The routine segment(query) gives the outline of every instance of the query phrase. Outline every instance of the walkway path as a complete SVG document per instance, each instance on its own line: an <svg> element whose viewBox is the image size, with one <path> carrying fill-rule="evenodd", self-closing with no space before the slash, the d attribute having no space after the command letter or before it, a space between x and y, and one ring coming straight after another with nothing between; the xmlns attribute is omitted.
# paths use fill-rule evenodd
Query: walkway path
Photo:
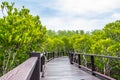
<svg viewBox="0 0 120 80"><path fill-rule="evenodd" d="M101 80L97 78L81 70L77 67L73 65L70 64L68 58L66 57L61 57L63 58L58 58L54 59L46 64L46 66L45 77L41 79L44 80Z"/></svg>

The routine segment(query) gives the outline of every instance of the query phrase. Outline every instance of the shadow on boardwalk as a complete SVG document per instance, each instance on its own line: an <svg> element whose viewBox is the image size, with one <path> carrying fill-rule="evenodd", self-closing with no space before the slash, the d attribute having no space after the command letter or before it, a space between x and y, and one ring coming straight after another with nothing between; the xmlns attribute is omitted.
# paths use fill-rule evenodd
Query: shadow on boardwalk
<svg viewBox="0 0 120 80"><path fill-rule="evenodd" d="M41 79L44 80L101 80L97 78L81 70L77 67L74 66L69 63L69 61L68 57L60 57L62 58L57 58L51 61L46 64L45 77Z"/></svg>

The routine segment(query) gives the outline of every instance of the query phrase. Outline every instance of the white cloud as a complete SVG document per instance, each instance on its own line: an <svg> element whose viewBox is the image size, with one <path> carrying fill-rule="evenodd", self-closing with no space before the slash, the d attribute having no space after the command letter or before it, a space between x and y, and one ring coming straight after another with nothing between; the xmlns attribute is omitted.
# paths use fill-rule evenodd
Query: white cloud
<svg viewBox="0 0 120 80"><path fill-rule="evenodd" d="M77 19L75 18L67 19L64 17L56 17L52 18L54 17L51 17L47 18L43 18L41 19L44 26L45 24L47 27L47 29L50 29L58 31L59 30L80 30L91 31L95 29L102 29L103 25L105 24L106 20L100 20L94 19L94 20L80 19L79 18Z"/></svg>
<svg viewBox="0 0 120 80"><path fill-rule="evenodd" d="M91 12L100 13L112 11L114 9L119 6L120 0L58 0L57 4L55 4L59 6L58 7L54 7L61 11L65 12L66 14L66 12L72 14L72 13L79 14L85 14Z"/></svg>
<svg viewBox="0 0 120 80"><path fill-rule="evenodd" d="M119 20L118 19L120 20L120 13L115 13L110 17L113 19Z"/></svg>
<svg viewBox="0 0 120 80"><path fill-rule="evenodd" d="M47 5L47 7L50 7L55 9L62 13L62 15L61 16L51 17L53 16L45 18L45 17L40 19L42 19L42 23L47 26L48 29L57 30L80 30L78 29L82 30L89 31L96 29L101 29L108 23L116 20L120 18L120 13L119 15L116 11L116 13L110 16L111 15L107 16L104 16L104 19L100 19L97 17L98 15L103 13L104 14L109 14L109 12L110 12L114 13L114 9L116 9L120 7L119 5L120 1L120 0L56 0L58 1L54 3L54 7L51 3L51 5ZM77 15L80 16L85 15L83 16L88 16L89 13L89 16L94 16L95 14L96 18L97 19L88 19L87 17L83 18L85 17L80 18L82 17L73 17ZM67 14L69 15L66 15ZM93 15L90 15L91 14Z"/></svg>

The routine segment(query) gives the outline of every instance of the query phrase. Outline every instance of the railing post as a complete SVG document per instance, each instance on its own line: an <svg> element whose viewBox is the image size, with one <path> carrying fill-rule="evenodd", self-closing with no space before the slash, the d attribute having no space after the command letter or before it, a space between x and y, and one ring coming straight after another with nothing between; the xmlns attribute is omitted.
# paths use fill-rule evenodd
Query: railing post
<svg viewBox="0 0 120 80"><path fill-rule="evenodd" d="M58 55L57 57L59 57L59 51L58 53L57 51Z"/></svg>
<svg viewBox="0 0 120 80"><path fill-rule="evenodd" d="M41 65L40 67L41 63L40 54L41 53L34 52L30 53L30 57L38 57L37 64L36 62L35 68L30 79L31 80L40 80L40 75Z"/></svg>
<svg viewBox="0 0 120 80"><path fill-rule="evenodd" d="M91 57L91 63L92 75L95 75L93 71L95 71L94 59L94 56L93 55L89 56Z"/></svg>
<svg viewBox="0 0 120 80"><path fill-rule="evenodd" d="M63 52L63 57L64 55L64 50Z"/></svg>
<svg viewBox="0 0 120 80"><path fill-rule="evenodd" d="M49 55L49 51L48 53L48 61L50 57Z"/></svg>
<svg viewBox="0 0 120 80"><path fill-rule="evenodd" d="M54 51L53 54L53 60L55 56L55 55Z"/></svg>
<svg viewBox="0 0 120 80"><path fill-rule="evenodd" d="M53 57L53 53L51 51L51 60Z"/></svg>
<svg viewBox="0 0 120 80"><path fill-rule="evenodd" d="M51 51L51 59L53 59L53 53Z"/></svg>
<svg viewBox="0 0 120 80"><path fill-rule="evenodd" d="M81 61L80 54L78 54L78 60L79 68L81 68L80 65L81 65Z"/></svg>
<svg viewBox="0 0 120 80"><path fill-rule="evenodd" d="M52 56L52 55L51 51L50 54L50 60Z"/></svg>
<svg viewBox="0 0 120 80"><path fill-rule="evenodd" d="M73 53L71 51L69 54L70 62L70 64L73 64Z"/></svg>

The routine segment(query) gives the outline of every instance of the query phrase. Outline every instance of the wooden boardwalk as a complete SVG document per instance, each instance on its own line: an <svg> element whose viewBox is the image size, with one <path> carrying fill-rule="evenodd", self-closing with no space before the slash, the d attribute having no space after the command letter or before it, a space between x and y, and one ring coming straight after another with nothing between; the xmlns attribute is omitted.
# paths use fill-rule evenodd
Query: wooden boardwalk
<svg viewBox="0 0 120 80"><path fill-rule="evenodd" d="M68 57L60 57L62 58L58 58L54 59L46 64L45 77L41 79L44 80L101 80L99 79L98 78L91 75L81 70L77 67L73 65L70 64L69 61Z"/></svg>

